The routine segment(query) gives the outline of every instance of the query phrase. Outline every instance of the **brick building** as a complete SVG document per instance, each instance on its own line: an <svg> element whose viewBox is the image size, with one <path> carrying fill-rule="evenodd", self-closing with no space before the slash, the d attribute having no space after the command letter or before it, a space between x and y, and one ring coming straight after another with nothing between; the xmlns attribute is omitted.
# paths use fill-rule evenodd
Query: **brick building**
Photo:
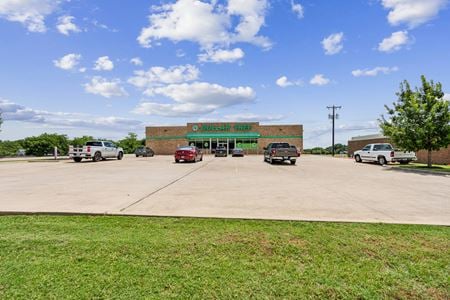
<svg viewBox="0 0 450 300"><path fill-rule="evenodd" d="M215 148L220 145L227 147L229 152L236 147L244 149L246 154L261 154L263 151L263 147L272 142L287 142L295 146L301 151L303 148L303 125L261 125L257 122L244 122L228 123L220 122L218 123L188 123L184 126L157 126L146 127L146 145L152 148L156 154L173 154L175 150L178 146L188 145L194 145L201 149L207 154L213 153Z"/></svg>
<svg viewBox="0 0 450 300"><path fill-rule="evenodd" d="M352 137L348 142L348 153L351 157L355 151L362 149L365 145L373 143L390 143L390 139L380 134L371 135ZM440 149L439 151L432 151L432 164L450 164L450 145L449 147ZM423 150L416 153L417 159L418 162L425 163L427 162L427 151Z"/></svg>

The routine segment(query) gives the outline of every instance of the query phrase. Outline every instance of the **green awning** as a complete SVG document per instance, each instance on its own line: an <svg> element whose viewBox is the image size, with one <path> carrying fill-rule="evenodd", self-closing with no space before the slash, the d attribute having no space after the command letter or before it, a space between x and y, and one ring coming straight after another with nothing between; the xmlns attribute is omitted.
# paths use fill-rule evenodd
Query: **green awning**
<svg viewBox="0 0 450 300"><path fill-rule="evenodd" d="M227 139L225 138L232 139L236 138L243 139L255 139L260 137L260 134L256 132L216 132L214 133L188 133L186 136L187 139L207 139L212 138Z"/></svg>

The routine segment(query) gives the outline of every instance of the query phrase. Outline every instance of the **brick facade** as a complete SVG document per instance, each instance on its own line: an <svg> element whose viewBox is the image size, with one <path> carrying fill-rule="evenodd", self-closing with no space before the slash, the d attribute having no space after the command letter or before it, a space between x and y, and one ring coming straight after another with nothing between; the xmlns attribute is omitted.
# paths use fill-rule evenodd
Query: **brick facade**
<svg viewBox="0 0 450 300"><path fill-rule="evenodd" d="M261 125L257 122L250 122L222 123L218 122L216 123L189 123L184 126L168 126L146 127L146 145L152 148L156 154L169 155L173 154L177 147L189 144L188 135L202 134L203 133L211 136L225 134L247 134L245 133L257 134L257 138L253 139L257 146L245 152L248 154L261 154L264 150L262 149L272 142L287 142L292 145L294 145L302 151L303 149L303 125ZM207 143L216 143L217 138L208 138L203 141ZM204 153L209 153L211 149L204 149ZM235 139L233 137L229 142L234 144ZM238 137L235 142L239 142Z"/></svg>
<svg viewBox="0 0 450 300"><path fill-rule="evenodd" d="M364 137L357 137L352 139L348 141L348 155L353 156L354 151L362 149L365 145L373 143L390 143L390 139L386 137L380 136L379 137L369 138L365 139ZM449 147L440 149L439 151L432 151L432 164L450 164L450 145ZM416 153L417 158L417 162L423 163L427 163L428 156L428 152L426 150L422 150Z"/></svg>

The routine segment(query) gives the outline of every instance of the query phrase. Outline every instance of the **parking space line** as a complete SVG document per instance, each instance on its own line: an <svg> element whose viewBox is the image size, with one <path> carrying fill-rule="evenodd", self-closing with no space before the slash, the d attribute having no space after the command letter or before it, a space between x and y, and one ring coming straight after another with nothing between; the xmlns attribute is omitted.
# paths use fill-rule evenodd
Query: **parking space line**
<svg viewBox="0 0 450 300"><path fill-rule="evenodd" d="M161 187L139 199L125 207L119 210L122 212L131 207L139 203L155 194L164 189L165 189L170 186L199 170L205 167L214 161L215 160L211 160L207 162L205 162L199 167L187 173L176 179Z"/></svg>

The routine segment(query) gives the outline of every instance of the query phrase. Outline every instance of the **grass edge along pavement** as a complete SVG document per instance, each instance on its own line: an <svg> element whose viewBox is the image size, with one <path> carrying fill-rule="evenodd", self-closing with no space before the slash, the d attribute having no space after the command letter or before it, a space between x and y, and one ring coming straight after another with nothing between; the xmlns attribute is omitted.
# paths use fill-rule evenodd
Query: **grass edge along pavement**
<svg viewBox="0 0 450 300"><path fill-rule="evenodd" d="M443 165L433 164L431 168L428 168L426 164L418 163L410 163L412 164L394 166L402 169L427 172L434 173L434 172L439 173L446 173L450 175L450 165Z"/></svg>
<svg viewBox="0 0 450 300"><path fill-rule="evenodd" d="M90 216L1 216L0 221L0 299L48 298L224 298L353 298L448 299L450 295L448 281L450 254L449 245L450 227L438 226L305 222L210 219Z"/></svg>

